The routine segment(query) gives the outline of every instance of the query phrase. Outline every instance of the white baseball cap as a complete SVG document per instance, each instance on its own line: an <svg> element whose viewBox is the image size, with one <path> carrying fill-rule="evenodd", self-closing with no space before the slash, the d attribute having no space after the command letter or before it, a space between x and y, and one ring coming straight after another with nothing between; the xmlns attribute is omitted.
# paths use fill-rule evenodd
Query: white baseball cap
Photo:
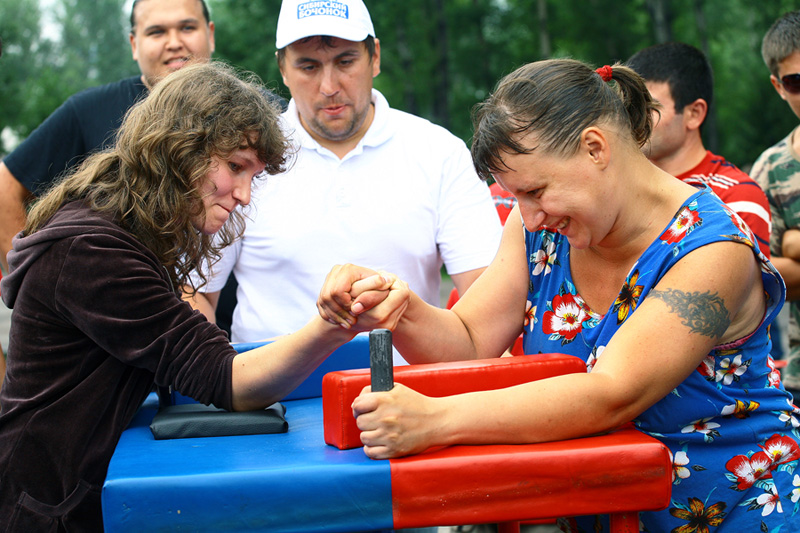
<svg viewBox="0 0 800 533"><path fill-rule="evenodd" d="M368 11L362 0L283 0L277 24L276 41L276 48L281 49L300 39L320 35L336 37L346 40L356 42L364 41L368 35L375 37L375 31Z"/></svg>

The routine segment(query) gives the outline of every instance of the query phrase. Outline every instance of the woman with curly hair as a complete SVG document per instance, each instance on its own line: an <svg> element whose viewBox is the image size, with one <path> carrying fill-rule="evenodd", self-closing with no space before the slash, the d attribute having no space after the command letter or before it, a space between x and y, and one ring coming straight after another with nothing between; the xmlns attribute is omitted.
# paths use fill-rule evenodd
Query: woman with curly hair
<svg viewBox="0 0 800 533"><path fill-rule="evenodd" d="M182 300L178 292L201 261L214 258L220 246L231 242L242 230L240 207L248 205L252 179L284 170L287 141L277 124L279 111L270 104L259 85L223 65L212 63L185 67L157 85L147 98L128 111L112 149L91 156L35 204L8 257L11 271L2 281L2 300L13 309L6 380L0 396L0 519L11 531L102 530L100 493L110 459L120 435L154 385L171 388L204 403L234 411L264 408L288 393L332 351L354 336L316 317L298 332L262 348L236 355L225 334Z"/></svg>

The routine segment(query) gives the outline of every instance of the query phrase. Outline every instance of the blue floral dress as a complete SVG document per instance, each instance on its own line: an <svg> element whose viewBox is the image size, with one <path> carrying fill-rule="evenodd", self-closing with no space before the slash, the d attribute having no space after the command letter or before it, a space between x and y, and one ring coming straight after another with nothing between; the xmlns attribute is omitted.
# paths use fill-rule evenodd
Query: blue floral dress
<svg viewBox="0 0 800 533"><path fill-rule="evenodd" d="M652 243L632 268L613 306L607 310L591 310L581 298L571 280L569 243L565 237L548 231L526 232L526 247L529 258L530 281L523 342L525 353L566 353L582 358L589 372L614 334L669 269L689 252L714 241L735 241L750 246L761 262L763 283L768 303L764 321L753 334L733 343L715 347L691 376L633 421L640 430L662 441L671 450L673 461L673 486L670 506L665 511L640 513L640 530L649 532L704 533L709 531L791 533L800 531L800 472L794 473L800 459L800 411L792 405L791 396L784 390L770 352L769 326L784 302L785 288L776 270L757 249L751 230L707 188L690 197L657 239ZM565 531L609 531L606 517L584 517L560 522Z"/></svg>

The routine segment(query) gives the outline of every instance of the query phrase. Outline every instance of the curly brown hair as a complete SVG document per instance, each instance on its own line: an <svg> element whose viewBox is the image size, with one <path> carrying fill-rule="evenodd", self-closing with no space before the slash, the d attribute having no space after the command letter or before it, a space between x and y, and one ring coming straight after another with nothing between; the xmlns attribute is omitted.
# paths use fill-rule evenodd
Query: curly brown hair
<svg viewBox="0 0 800 533"><path fill-rule="evenodd" d="M26 235L36 232L68 201L83 200L93 210L111 215L116 222L153 252L165 267L175 288L191 284L190 273L205 261L216 261L221 249L240 237L244 228L244 216L236 209L216 236L202 235L191 221L203 220L205 213L201 190L212 164L212 157L227 158L243 145L254 149L269 175L285 171L289 143L278 124L279 110L269 99L260 81L251 73L238 72L223 63L211 62L186 66L159 83L147 97L129 109L118 132L114 147L91 156L59 182L31 208L24 231ZM202 280L195 290L206 282L201 268L197 270Z"/></svg>

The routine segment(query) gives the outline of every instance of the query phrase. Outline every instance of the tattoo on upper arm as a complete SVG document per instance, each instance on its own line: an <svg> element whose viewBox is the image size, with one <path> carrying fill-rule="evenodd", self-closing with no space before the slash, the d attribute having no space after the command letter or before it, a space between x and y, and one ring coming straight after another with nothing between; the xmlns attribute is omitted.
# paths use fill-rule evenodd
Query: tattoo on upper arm
<svg viewBox="0 0 800 533"><path fill-rule="evenodd" d="M729 326L731 321L723 300L716 293L704 292L706 293L694 292L690 293L675 289L667 289L665 290L652 290L648 296L660 299L670 307L670 311L679 315L683 320L683 324L689 327L692 333L697 333L715 339L721 338Z"/></svg>

